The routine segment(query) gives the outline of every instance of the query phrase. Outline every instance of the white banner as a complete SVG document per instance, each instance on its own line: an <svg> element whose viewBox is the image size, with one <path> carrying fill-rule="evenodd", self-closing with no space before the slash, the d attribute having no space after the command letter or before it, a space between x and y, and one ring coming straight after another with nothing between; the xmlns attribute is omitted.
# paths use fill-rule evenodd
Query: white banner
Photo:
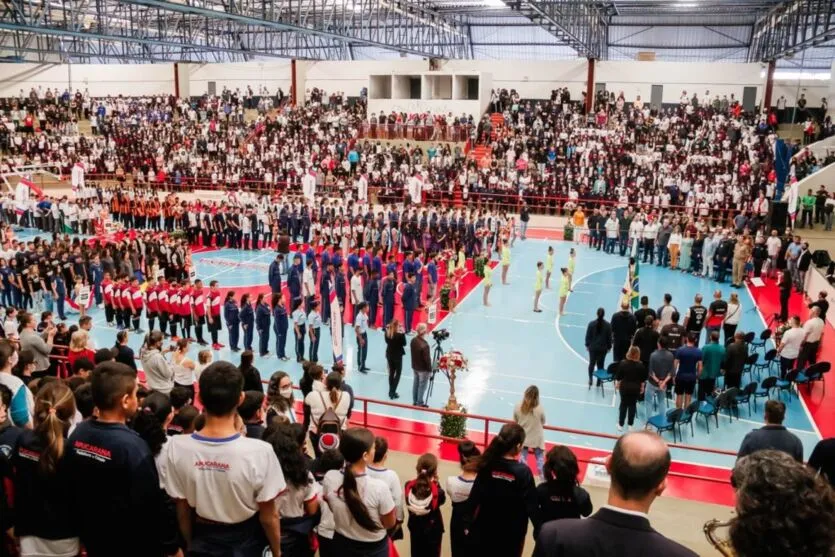
<svg viewBox="0 0 835 557"><path fill-rule="evenodd" d="M76 298L76 302L78 306L82 307L87 308L90 300L91 291L89 286L83 286L79 288L78 294Z"/></svg>
<svg viewBox="0 0 835 557"><path fill-rule="evenodd" d="M332 348L334 359L334 363L341 362L343 358L342 310L335 292L333 285L331 285L329 294L330 310L331 337L332 341Z"/></svg>
<svg viewBox="0 0 835 557"><path fill-rule="evenodd" d="M435 324L437 320L438 304L437 300L429 305L427 313L427 324Z"/></svg>

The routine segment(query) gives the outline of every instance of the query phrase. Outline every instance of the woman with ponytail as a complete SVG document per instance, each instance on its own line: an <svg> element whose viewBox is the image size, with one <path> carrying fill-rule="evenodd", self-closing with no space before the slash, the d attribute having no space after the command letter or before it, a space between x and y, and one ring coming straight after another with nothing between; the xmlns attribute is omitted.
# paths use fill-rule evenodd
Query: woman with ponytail
<svg viewBox="0 0 835 557"><path fill-rule="evenodd" d="M474 509L475 517L472 529L473 542L479 551L475 554L517 557L522 554L529 521L535 517L538 509L535 485L533 475L528 465L518 461L525 439L524 429L515 422L503 426L499 433L492 441L478 461L478 471L470 496L470 503Z"/></svg>
<svg viewBox="0 0 835 557"><path fill-rule="evenodd" d="M446 500L446 494L439 484L437 474L438 460L434 454L427 453L419 457L416 467L418 476L405 484L406 505L409 513L408 526L410 533L411 555L425 557L439 557L441 553L441 548L444 531L444 525L440 507Z"/></svg>
<svg viewBox="0 0 835 557"><path fill-rule="evenodd" d="M156 460L168 438L166 432L174 417L174 410L168 396L159 392L151 392L143 401L131 424L132 428L148 445Z"/></svg>
<svg viewBox="0 0 835 557"><path fill-rule="evenodd" d="M588 376L588 383L590 388L592 385L593 373L599 369L603 369L606 356L613 344L613 339L611 325L604 319L605 311L603 308L598 308L596 319L591 321L588 325L585 338L585 346L589 353Z"/></svg>
<svg viewBox="0 0 835 557"><path fill-rule="evenodd" d="M391 528L396 524L395 505L389 489L384 482L366 475L366 467L374 458L374 436L369 430L362 428L349 428L343 433L339 448L345 460L344 471L333 470L327 473L323 481L323 498L333 514L335 526L333 543L336 555L340 557L389 557L389 544L386 529Z"/></svg>
<svg viewBox="0 0 835 557"><path fill-rule="evenodd" d="M43 386L35 400L33 421L34 429L24 431L11 459L15 471L14 480L15 506L15 534L20 540L20 556L25 557L43 556L74 557L80 552L80 545L76 524L70 508L69 482L73 481L62 462L67 446L67 434L76 409L72 391L64 383L55 381Z"/></svg>

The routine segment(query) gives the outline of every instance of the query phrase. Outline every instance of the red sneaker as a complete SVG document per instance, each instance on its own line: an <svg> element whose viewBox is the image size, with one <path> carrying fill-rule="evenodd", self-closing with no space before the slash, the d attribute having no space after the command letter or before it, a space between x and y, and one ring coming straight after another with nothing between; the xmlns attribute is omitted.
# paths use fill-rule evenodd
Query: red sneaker
<svg viewBox="0 0 835 557"><path fill-rule="evenodd" d="M221 347L221 345L216 343L213 343L212 345L212 349L215 350L219 350Z"/></svg>

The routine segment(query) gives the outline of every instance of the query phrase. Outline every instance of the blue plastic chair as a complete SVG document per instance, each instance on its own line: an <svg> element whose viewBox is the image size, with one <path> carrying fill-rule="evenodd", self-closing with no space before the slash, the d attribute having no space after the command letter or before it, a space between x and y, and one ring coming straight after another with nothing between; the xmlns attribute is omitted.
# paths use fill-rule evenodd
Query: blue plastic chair
<svg viewBox="0 0 835 557"><path fill-rule="evenodd" d="M693 421L694 416L697 412L699 404L698 401L693 401L682 413L678 420L679 432L680 437L681 437L683 441L682 426L689 424L691 428L691 436L695 436Z"/></svg>
<svg viewBox="0 0 835 557"><path fill-rule="evenodd" d="M760 380L760 372L763 371L771 372L777 356L777 349L770 349L763 358L758 360L752 367L752 371L756 372L757 380Z"/></svg>
<svg viewBox="0 0 835 557"><path fill-rule="evenodd" d="M753 368L757 363L760 357L755 353L753 353L748 355L745 362L742 373L743 379L746 373L752 373Z"/></svg>
<svg viewBox="0 0 835 557"><path fill-rule="evenodd" d="M757 398L763 398L770 399L772 389L774 389L779 378L775 376L770 376L763 380L758 389L753 393L754 410L757 411Z"/></svg>
<svg viewBox="0 0 835 557"><path fill-rule="evenodd" d="M811 393L812 383L817 382L821 382L823 385L823 390L825 394L825 387L826 383L824 378L824 374L829 372L831 368L831 362L818 362L799 372L795 378L795 384L797 385L806 384L809 392Z"/></svg>
<svg viewBox="0 0 835 557"><path fill-rule="evenodd" d="M680 409L670 409L664 414L660 414L650 417L647 421L646 427L654 427L659 435L665 431L673 431L674 441L676 443L676 426L683 411Z"/></svg>
<svg viewBox="0 0 835 557"><path fill-rule="evenodd" d="M618 364L611 364L609 370L603 369L599 369L593 372L593 376L597 381L601 392L601 396L605 396L604 383L614 382L615 376L612 372L612 366L616 365Z"/></svg>
<svg viewBox="0 0 835 557"><path fill-rule="evenodd" d="M800 372L797 370L793 370L787 374L785 379L777 379L775 386L778 390L778 396L782 396L783 391L789 393L790 401L792 398L793 390L792 388L798 375Z"/></svg>
<svg viewBox="0 0 835 557"><path fill-rule="evenodd" d="M765 354L765 348L767 341L771 338L772 334L772 329L766 329L761 332L759 339L752 341L749 345L753 353L756 353L757 350L762 349Z"/></svg>
<svg viewBox="0 0 835 557"><path fill-rule="evenodd" d="M757 382L751 382L743 388L741 392L737 395L735 400L737 407L743 403L747 404L749 413L749 418L752 414L751 404L752 400L752 396L756 393L758 385Z"/></svg>
<svg viewBox="0 0 835 557"><path fill-rule="evenodd" d="M709 398L704 401L698 401L695 403L697 406L697 414L704 416L708 435L710 433L709 422L709 417L713 416L716 422L716 426L718 429L718 412L719 408L716 403L712 398Z"/></svg>

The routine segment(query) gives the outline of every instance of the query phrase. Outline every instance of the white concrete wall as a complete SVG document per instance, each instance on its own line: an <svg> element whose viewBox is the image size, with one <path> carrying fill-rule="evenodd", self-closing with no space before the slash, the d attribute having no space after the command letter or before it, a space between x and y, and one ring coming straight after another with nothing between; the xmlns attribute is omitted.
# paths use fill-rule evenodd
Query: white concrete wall
<svg viewBox="0 0 835 557"><path fill-rule="evenodd" d="M175 90L173 64L109 65L87 65L81 64L65 65L24 63L26 64L0 64L0 96L5 97L17 96L21 87L27 95L30 89L39 87L63 90L69 88L81 90L88 89L92 96L123 95L150 95L173 94Z"/></svg>
<svg viewBox="0 0 835 557"><path fill-rule="evenodd" d="M583 59L562 61L536 61L450 60L444 63L441 70L454 72L461 71L489 72L492 76L493 87L497 89L516 89L522 98L533 99L548 99L554 89L568 86L572 99L580 100L586 86L587 62Z"/></svg>
<svg viewBox="0 0 835 557"><path fill-rule="evenodd" d="M399 59L392 61L367 61L337 62L323 61L306 63L307 71L305 87L299 84L300 92L317 87L328 93L341 91L350 97L359 96L361 89L368 86L370 74L380 75L388 73L412 73L419 74L428 70L428 61L409 59ZM296 62L298 67L301 62Z"/></svg>
<svg viewBox="0 0 835 557"><path fill-rule="evenodd" d="M387 114L391 112L419 113L430 112L437 114L451 113L456 116L463 115L472 115L477 118L485 111L479 100L453 100L393 99L368 99L368 112L376 114L382 111Z"/></svg>
<svg viewBox="0 0 835 557"><path fill-rule="evenodd" d="M831 105L835 95L830 93L830 82L823 80L800 80L798 94L798 80L781 80L775 79L772 97L772 106L776 106L777 101L781 95L785 97L788 106L793 106L800 93L805 95L807 102L807 107L820 107L822 98L827 97Z"/></svg>
<svg viewBox="0 0 835 557"><path fill-rule="evenodd" d="M247 86L251 86L257 95L260 86L266 86L272 95L280 88L288 95L291 82L291 64L289 60L272 60L263 62L230 63L210 64L190 64L188 69L190 84L191 95L198 96L208 93L208 82L215 81L218 94L226 87L232 90L239 89L244 92Z"/></svg>
<svg viewBox="0 0 835 557"><path fill-rule="evenodd" d="M758 89L757 102L761 102L766 78L761 76L762 69L760 64L685 63L668 62L616 61L601 61L596 64L595 83L606 83L606 90L618 93L622 90L627 101L633 101L639 94L646 103L650 100L652 85L663 85L662 103L677 103L684 89L691 98L694 92L701 98L709 90L710 96L734 94L736 99L741 101L744 87L754 86Z"/></svg>

